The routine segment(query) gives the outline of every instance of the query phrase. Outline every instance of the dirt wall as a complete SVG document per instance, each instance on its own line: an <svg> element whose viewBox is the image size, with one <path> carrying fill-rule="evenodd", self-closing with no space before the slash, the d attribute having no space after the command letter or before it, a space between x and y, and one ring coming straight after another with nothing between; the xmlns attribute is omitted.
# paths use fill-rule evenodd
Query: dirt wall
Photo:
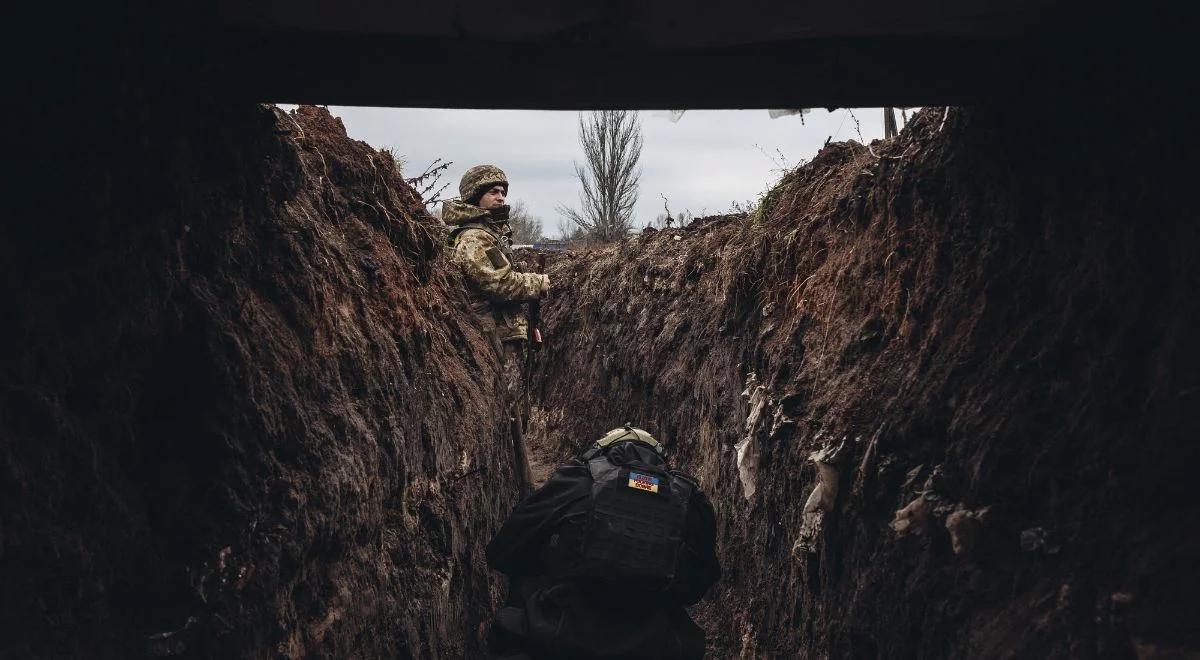
<svg viewBox="0 0 1200 660"><path fill-rule="evenodd" d="M499 382L491 350L462 311L461 284L442 259L440 228L398 173L390 156L347 138L341 123L324 110L305 106L290 115L270 106L219 106L192 99L173 108L150 102L77 108L43 136L43 149L24 163L37 187L13 196L18 209L2 230L6 347L0 395L0 579L3 657L476 657L478 625L490 611L496 585L483 564L482 549L515 497L502 414L492 394Z"/></svg>
<svg viewBox="0 0 1200 660"><path fill-rule="evenodd" d="M1198 507L1189 487L1198 455L1200 358L1193 329L1200 320L1199 229L1182 199L1185 150L1176 140L1119 110L1060 107L1017 112L981 109L923 111L898 138L871 146L836 142L779 182L755 217L711 218L684 229L645 234L617 246L559 257L552 265L539 393L549 449L561 455L629 420L657 433L711 494L718 514L724 578L696 612L709 631L712 657L1140 657L1188 657L1200 651L1194 593L1200 593Z"/></svg>

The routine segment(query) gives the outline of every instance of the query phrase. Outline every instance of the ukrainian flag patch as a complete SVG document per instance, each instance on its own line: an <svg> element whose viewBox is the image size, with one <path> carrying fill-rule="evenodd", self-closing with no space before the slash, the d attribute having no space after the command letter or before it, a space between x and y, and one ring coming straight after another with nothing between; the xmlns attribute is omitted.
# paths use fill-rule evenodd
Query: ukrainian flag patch
<svg viewBox="0 0 1200 660"><path fill-rule="evenodd" d="M630 471L628 486L637 489L655 493L659 492L659 478L655 476Z"/></svg>

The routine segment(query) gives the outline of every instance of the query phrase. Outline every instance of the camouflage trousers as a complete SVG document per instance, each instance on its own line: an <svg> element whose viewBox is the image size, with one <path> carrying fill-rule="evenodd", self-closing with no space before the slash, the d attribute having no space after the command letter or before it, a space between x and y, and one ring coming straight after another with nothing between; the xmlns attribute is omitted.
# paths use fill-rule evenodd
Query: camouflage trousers
<svg viewBox="0 0 1200 660"><path fill-rule="evenodd" d="M521 497L528 495L532 482L532 476L524 438L524 432L528 423L530 408L530 402L526 394L528 385L525 375L527 348L525 342L514 341L504 343L502 354L502 376L505 390L504 395L506 407L509 411L513 450L514 468L519 493Z"/></svg>
<svg viewBox="0 0 1200 660"><path fill-rule="evenodd" d="M505 403L510 412L510 416L520 420L522 431L528 422L530 404L526 392L527 385L525 375L527 354L526 341L511 341L503 343L502 360L502 374Z"/></svg>

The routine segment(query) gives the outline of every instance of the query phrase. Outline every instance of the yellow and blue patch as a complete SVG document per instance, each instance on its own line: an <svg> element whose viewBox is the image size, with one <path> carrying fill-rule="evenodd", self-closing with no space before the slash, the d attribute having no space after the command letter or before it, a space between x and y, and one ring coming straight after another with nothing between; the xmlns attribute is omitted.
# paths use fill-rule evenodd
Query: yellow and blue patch
<svg viewBox="0 0 1200 660"><path fill-rule="evenodd" d="M630 471L629 478L628 487L655 493L659 492L659 485L660 479L656 476Z"/></svg>

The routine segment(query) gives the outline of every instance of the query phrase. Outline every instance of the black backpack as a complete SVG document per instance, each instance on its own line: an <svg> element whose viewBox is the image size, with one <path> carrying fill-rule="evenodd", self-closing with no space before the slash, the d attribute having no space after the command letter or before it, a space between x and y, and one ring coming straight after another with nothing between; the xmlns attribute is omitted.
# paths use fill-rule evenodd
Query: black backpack
<svg viewBox="0 0 1200 660"><path fill-rule="evenodd" d="M686 525L697 484L684 474L669 469L656 447L637 441L628 441L605 447L594 447L580 457L587 465L592 482L591 496L573 504L547 545L544 558L549 574L557 578L582 578L584 583L621 588L635 586L641 593L670 595L674 592L687 593L689 581L696 579L700 570L697 551L689 546Z"/></svg>

